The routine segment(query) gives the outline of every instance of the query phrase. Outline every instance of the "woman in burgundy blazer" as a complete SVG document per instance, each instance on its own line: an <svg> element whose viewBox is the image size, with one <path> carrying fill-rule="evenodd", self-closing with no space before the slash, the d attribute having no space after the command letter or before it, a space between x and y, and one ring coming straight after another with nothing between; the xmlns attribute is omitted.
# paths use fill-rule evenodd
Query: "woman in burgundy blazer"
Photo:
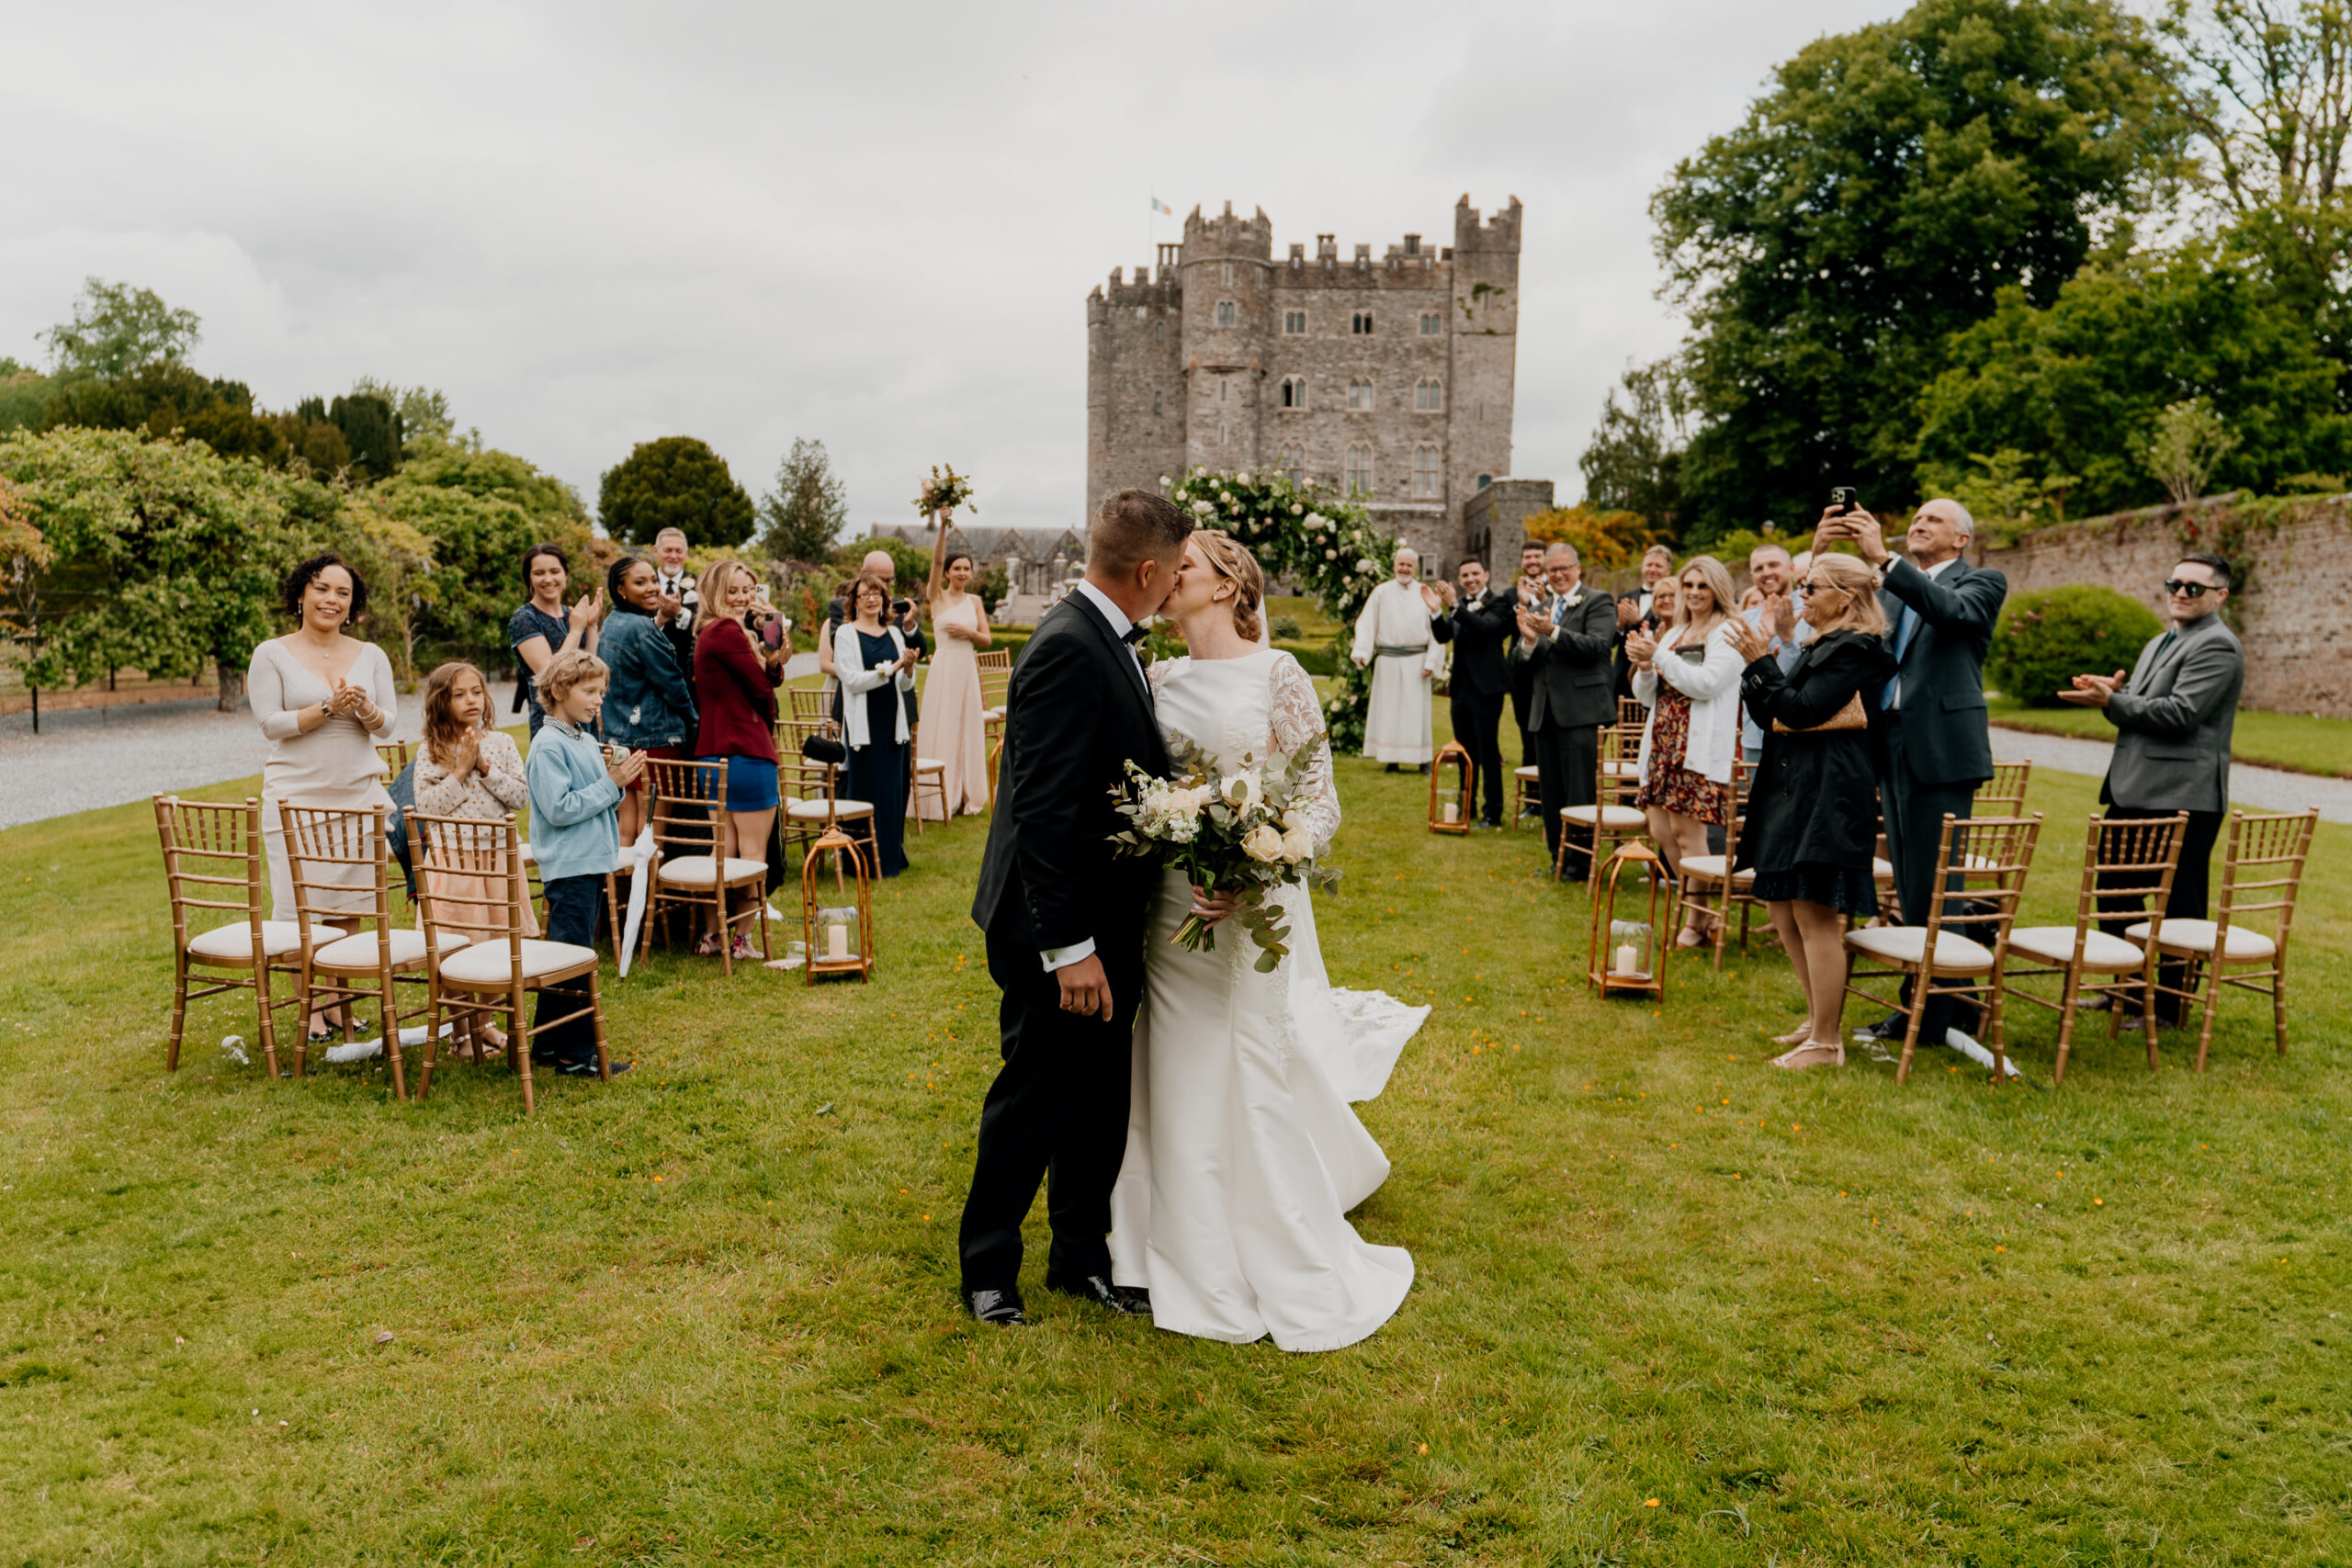
<svg viewBox="0 0 2352 1568"><path fill-rule="evenodd" d="M729 836L729 856L764 862L779 801L777 757L774 739L779 687L789 649L788 637L779 637L772 648L764 635L777 613L754 602L757 579L742 563L726 558L706 570L697 587L704 610L695 625L695 681L699 710L695 754L698 760L727 764L725 812ZM736 957L752 956L747 940L738 936ZM716 937L705 938L715 952Z"/></svg>

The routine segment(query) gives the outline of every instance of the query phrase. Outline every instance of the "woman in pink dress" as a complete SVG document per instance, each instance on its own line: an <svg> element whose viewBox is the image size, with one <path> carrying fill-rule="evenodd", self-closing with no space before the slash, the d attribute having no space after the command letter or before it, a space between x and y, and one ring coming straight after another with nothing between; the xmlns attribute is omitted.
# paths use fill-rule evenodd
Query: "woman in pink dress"
<svg viewBox="0 0 2352 1568"><path fill-rule="evenodd" d="M925 593L937 639L922 694L920 727L915 748L917 758L943 762L946 816L985 812L989 803L983 699L976 650L990 646L991 635L984 604L970 589L976 567L968 552L947 550L947 513L937 517L938 533ZM921 788L916 791L924 817L941 819L938 799Z"/></svg>

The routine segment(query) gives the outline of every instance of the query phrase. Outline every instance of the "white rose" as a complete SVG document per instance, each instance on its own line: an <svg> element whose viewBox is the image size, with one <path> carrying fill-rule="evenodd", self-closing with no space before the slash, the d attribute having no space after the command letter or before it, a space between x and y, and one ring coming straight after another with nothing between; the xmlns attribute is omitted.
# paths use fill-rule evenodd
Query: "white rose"
<svg viewBox="0 0 2352 1568"><path fill-rule="evenodd" d="M1285 833L1303 829L1306 824L1306 816L1303 807L1294 805L1284 811L1282 818L1282 824Z"/></svg>
<svg viewBox="0 0 2352 1568"><path fill-rule="evenodd" d="M1323 553L1325 560L1336 560L1338 552L1334 549L1327 548Z"/></svg>
<svg viewBox="0 0 2352 1568"><path fill-rule="evenodd" d="M1192 507L1198 515L1208 515L1213 510L1212 503L1205 501L1194 501Z"/></svg>
<svg viewBox="0 0 2352 1568"><path fill-rule="evenodd" d="M1241 848L1252 859L1268 864L1282 860L1283 850L1283 840L1282 835L1270 826L1261 825L1250 832L1242 840Z"/></svg>
<svg viewBox="0 0 2352 1568"><path fill-rule="evenodd" d="M1304 506L1299 503L1294 503L1291 508L1291 515L1297 516L1304 514Z"/></svg>
<svg viewBox="0 0 2352 1568"><path fill-rule="evenodd" d="M1358 559L1355 564L1355 570L1359 572L1369 574L1374 570L1377 563L1367 558Z"/></svg>
<svg viewBox="0 0 2352 1568"><path fill-rule="evenodd" d="M1262 781L1254 770L1246 770L1222 778L1220 788L1225 802L1238 810L1248 811L1259 805L1263 797Z"/></svg>
<svg viewBox="0 0 2352 1568"><path fill-rule="evenodd" d="M1282 834L1283 859L1288 863L1296 864L1312 858L1312 842L1308 833L1303 826L1290 828Z"/></svg>
<svg viewBox="0 0 2352 1568"><path fill-rule="evenodd" d="M1250 482L1251 476L1248 470L1237 472L1236 479L1245 484Z"/></svg>

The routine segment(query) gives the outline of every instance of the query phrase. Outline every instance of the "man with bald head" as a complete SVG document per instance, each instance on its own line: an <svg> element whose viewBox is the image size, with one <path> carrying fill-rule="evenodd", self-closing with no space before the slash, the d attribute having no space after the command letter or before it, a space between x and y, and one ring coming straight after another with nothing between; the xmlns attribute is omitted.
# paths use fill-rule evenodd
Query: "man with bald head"
<svg viewBox="0 0 2352 1568"><path fill-rule="evenodd" d="M1963 555L1974 531L1972 515L1957 500L1937 499L1921 505L1908 525L1902 559L1886 544L1879 520L1860 509L1826 512L1815 539L1815 554L1845 541L1884 574L1880 604L1890 624L1887 645L1896 660L1896 673L1880 694L1883 739L1882 810L1903 924L1924 927L1928 923L1943 817L1971 818L1975 789L1993 775L1982 667L2008 585L2000 572L1970 565ZM1973 1006L1931 1000L1922 1021L1921 1039L1939 1044L1947 1027L1973 1028ZM1883 1021L1874 1032L1900 1037L1903 1020Z"/></svg>

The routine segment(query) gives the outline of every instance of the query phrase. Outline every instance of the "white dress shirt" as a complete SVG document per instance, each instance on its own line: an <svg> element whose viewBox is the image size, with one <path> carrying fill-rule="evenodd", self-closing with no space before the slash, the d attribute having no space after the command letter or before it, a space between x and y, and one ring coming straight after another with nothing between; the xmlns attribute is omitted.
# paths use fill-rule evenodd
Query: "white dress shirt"
<svg viewBox="0 0 2352 1568"><path fill-rule="evenodd" d="M1074 591L1086 596L1109 624L1115 637L1125 638L1135 624L1123 609L1105 593L1089 581L1081 580ZM1091 937L1070 946L1040 951L1045 970L1050 973L1092 956L1096 950L1095 942ZM1129 657L1135 660L1138 674L1143 673L1139 654L1130 642L1126 647Z"/></svg>
<svg viewBox="0 0 2352 1568"><path fill-rule="evenodd" d="M682 630L691 629L699 601L696 579L690 573L671 574L662 571L657 565L657 592L663 596L677 598L684 606L673 624Z"/></svg>

